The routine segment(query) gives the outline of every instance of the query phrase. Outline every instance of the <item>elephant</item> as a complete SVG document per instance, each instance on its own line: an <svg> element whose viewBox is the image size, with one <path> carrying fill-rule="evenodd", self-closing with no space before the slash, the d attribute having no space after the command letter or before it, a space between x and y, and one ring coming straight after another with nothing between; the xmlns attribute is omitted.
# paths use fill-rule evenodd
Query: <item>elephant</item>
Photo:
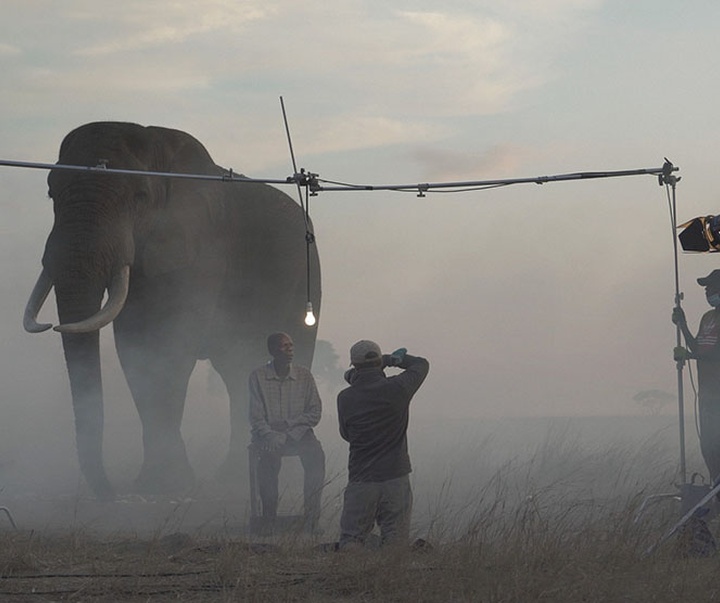
<svg viewBox="0 0 720 603"><path fill-rule="evenodd" d="M230 402L230 443L227 455L217 474L228 476L246 464L249 372L267 359L266 336L281 331L290 334L295 343L297 364L311 366L318 327L303 324L308 300L319 317L321 291L319 259L310 220L299 204L278 189L259 182L226 182L228 171L216 165L203 144L181 130L121 122L92 122L74 129L62 140L57 165L48 172L48 190L54 206L54 222L45 246L40 275L25 307L24 328L33 334L51 328L37 319L49 292L54 288L59 324L53 329L61 334L74 411L77 454L82 475L97 499L114 500L117 492L108 477L103 458L104 406L98 330L112 322L116 351L142 424L143 462L134 486L139 493L173 493L192 487L195 478L180 431L189 379L198 359L207 359L225 382ZM109 170L64 170L61 166L106 166ZM179 173L209 175L215 178L199 179L170 176ZM113 173L115 169L157 174Z"/></svg>

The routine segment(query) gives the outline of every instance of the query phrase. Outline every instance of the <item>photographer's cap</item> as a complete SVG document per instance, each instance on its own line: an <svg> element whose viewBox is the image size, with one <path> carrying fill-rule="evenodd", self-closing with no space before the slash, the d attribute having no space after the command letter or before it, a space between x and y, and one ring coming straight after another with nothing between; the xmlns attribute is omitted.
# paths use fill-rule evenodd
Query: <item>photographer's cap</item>
<svg viewBox="0 0 720 603"><path fill-rule="evenodd" d="M350 354L351 364L355 365L359 365L376 361L382 359L382 354L378 344L369 340L360 340L353 345L350 350Z"/></svg>
<svg viewBox="0 0 720 603"><path fill-rule="evenodd" d="M716 285L720 284L720 269L715 269L710 274L705 277L699 278L697 280L698 284L705 287L711 285Z"/></svg>

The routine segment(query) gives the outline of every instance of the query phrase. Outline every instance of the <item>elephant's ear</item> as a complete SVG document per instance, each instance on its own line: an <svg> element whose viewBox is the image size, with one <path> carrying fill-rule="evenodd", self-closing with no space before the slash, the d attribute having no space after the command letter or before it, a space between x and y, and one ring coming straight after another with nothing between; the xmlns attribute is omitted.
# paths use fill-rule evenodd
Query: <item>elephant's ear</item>
<svg viewBox="0 0 720 603"><path fill-rule="evenodd" d="M222 198L224 192L221 184L211 182L176 179L168 185L165 206L157 211L148 237L145 242L142 256L143 270L146 275L151 277L178 270L194 268L204 271L218 269L217 263L224 263L225 259L217 253L217 247L222 244L221 240L223 207Z"/></svg>
<svg viewBox="0 0 720 603"><path fill-rule="evenodd" d="M193 259L186 238L184 228L172 214L161 213L156 217L144 246L142 256L142 266L145 276L154 277L185 268L192 263Z"/></svg>
<svg viewBox="0 0 720 603"><path fill-rule="evenodd" d="M224 190L221 182L180 178L169 178L157 195L154 205L155 210L149 234L145 242L142 261L145 275L152 276L196 266L201 270L210 270L217 261L214 250L224 219ZM216 174L221 173L199 141L180 131L161 130L164 144L162 153L166 171L179 173Z"/></svg>

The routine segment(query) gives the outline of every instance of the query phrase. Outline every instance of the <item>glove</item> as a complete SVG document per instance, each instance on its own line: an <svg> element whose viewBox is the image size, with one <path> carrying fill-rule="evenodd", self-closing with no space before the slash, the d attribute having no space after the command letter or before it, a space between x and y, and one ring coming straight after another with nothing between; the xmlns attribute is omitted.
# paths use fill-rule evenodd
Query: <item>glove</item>
<svg viewBox="0 0 720 603"><path fill-rule="evenodd" d="M287 440L287 436L283 433L272 431L264 437L262 445L263 449L269 452L275 452L284 446Z"/></svg>
<svg viewBox="0 0 720 603"><path fill-rule="evenodd" d="M391 359L391 366L396 366L401 365L404 360L405 356L407 352L407 349L403 347L396 350L390 355Z"/></svg>
<svg viewBox="0 0 720 603"><path fill-rule="evenodd" d="M683 362L687 360L691 357L690 352L685 348L681 346L676 346L673 351L673 357L676 362Z"/></svg>
<svg viewBox="0 0 720 603"><path fill-rule="evenodd" d="M675 306L673 309L671 320L676 325L682 326L686 324L686 319L684 311L681 307Z"/></svg>

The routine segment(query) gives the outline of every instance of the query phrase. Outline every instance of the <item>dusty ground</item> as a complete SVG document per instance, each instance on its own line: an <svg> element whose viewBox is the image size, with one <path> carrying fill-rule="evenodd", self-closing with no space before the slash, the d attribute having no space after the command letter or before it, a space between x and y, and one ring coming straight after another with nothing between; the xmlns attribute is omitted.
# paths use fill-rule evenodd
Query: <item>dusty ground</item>
<svg viewBox="0 0 720 603"><path fill-rule="evenodd" d="M10 501L11 516L0 514L0 601L11 603L45 601L159 602L174 601L208 602L239 601L271 602L280 601L351 601L422 600L413 594L406 598L409 579L412 590L421 587L411 577L433 567L432 551L403 549L395 553L375 549L338 554L331 535L310 536L292 526L273 536L251 535L242 506L237 501L213 499L177 501L134 497L103 505L88 499ZM395 583L399 577L403 581L400 592ZM14 530L10 517L18 527Z"/></svg>
<svg viewBox="0 0 720 603"><path fill-rule="evenodd" d="M269 601L287 597L289 587L299 592L292 598L306 599L312 583L323 579L323 557L336 554L317 551L310 542L304 548L297 543L254 543L245 539L195 539L184 533L176 533L154 539L135 538L122 536L95 538L80 533L47 535L26 534L5 534L0 566L0 600L10 602L43 601L222 601L246 600Z"/></svg>
<svg viewBox="0 0 720 603"><path fill-rule="evenodd" d="M300 584L313 579L317 570L305 567L297 576L281 567L290 555L299 560L309 554L317 560L326 555L320 540L292 530L269 538L250 535L246 500L202 497L179 500L129 496L112 503L99 503L89 498L75 497L44 499L39 497L7 498L3 501L9 514L0 512L0 534L3 544L0 554L0 601L178 601L274 600L267 592L294 583Z"/></svg>

